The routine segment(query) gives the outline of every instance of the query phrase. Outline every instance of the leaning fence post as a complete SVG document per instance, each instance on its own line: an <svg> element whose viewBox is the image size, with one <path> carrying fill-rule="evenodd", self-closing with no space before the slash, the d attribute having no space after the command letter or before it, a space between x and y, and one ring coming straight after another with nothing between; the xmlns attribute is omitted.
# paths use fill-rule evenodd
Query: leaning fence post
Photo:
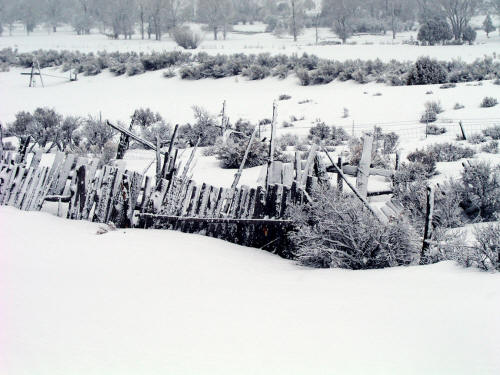
<svg viewBox="0 0 500 375"><path fill-rule="evenodd" d="M459 125L461 130L463 140L467 140L466 134L464 129L462 121L459 121Z"/></svg>
<svg viewBox="0 0 500 375"><path fill-rule="evenodd" d="M429 240L431 239L432 233L432 223L434 207L434 188L428 185L427 190L427 195L426 214L424 231L424 235L422 249L420 259L420 264L424 264L424 257L426 256L430 246Z"/></svg>
<svg viewBox="0 0 500 375"><path fill-rule="evenodd" d="M337 188L341 193L343 190L343 180L341 175L339 174L337 174ZM337 165L340 170L342 170L342 157L339 156Z"/></svg>
<svg viewBox="0 0 500 375"><path fill-rule="evenodd" d="M374 139L373 135L367 133L364 135L363 148L361 158L357 172L356 182L356 186L360 193L365 198L367 197L368 181L370 173L370 169L372 158L372 152Z"/></svg>
<svg viewBox="0 0 500 375"><path fill-rule="evenodd" d="M3 159L3 131L2 124L0 124L0 163Z"/></svg>

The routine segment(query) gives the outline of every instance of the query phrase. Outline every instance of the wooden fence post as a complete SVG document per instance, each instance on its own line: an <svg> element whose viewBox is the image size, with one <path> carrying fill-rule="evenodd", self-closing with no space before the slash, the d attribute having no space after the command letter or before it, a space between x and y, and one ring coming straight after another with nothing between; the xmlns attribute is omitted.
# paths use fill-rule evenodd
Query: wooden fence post
<svg viewBox="0 0 500 375"><path fill-rule="evenodd" d="M377 214L369 204L365 197L363 197L360 193L348 180L344 173L343 173L341 168L337 167L337 166L329 154L327 150L323 147L322 148L323 150L327 156L333 166L337 171L337 172L351 189L354 193L374 216L380 223L382 221L381 220Z"/></svg>
<svg viewBox="0 0 500 375"><path fill-rule="evenodd" d="M432 235L432 223L434 207L434 188L428 185L427 190L427 195L426 214L424 231L424 235L422 249L420 259L420 265L425 263L424 259L429 249L430 245L429 241Z"/></svg>
<svg viewBox="0 0 500 375"><path fill-rule="evenodd" d="M341 175L339 174L337 174L337 188L339 192L342 192L343 190L343 180ZM339 156L337 165L340 170L342 170L342 157Z"/></svg>
<svg viewBox="0 0 500 375"><path fill-rule="evenodd" d="M267 189L269 182L269 178L271 170L272 165L274 160L274 145L276 134L276 128L277 108L277 104L275 100L273 103L273 113L271 125L271 134L270 139L269 154L265 184L265 188Z"/></svg>
<svg viewBox="0 0 500 375"><path fill-rule="evenodd" d="M258 128L255 128L248 143L243 159L237 172L235 175L235 177L231 187L231 189L235 189L237 186L241 177L246 161L252 145L257 133Z"/></svg>
<svg viewBox="0 0 500 375"><path fill-rule="evenodd" d="M459 125L461 130L463 140L467 140L466 134L464 129L462 121L459 121Z"/></svg>
<svg viewBox="0 0 500 375"><path fill-rule="evenodd" d="M370 173L370 168L372 157L373 139L374 141L373 135L369 134L365 134L362 154L357 173L356 186L360 194L365 198L367 197L368 181Z"/></svg>
<svg viewBox="0 0 500 375"><path fill-rule="evenodd" d="M3 153L4 149L3 148L3 128L1 123L0 125L0 163L3 159Z"/></svg>

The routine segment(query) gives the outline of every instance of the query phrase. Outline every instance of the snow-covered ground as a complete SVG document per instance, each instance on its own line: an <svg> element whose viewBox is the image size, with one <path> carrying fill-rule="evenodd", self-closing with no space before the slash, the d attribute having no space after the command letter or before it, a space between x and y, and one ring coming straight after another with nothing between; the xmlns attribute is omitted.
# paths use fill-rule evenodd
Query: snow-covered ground
<svg viewBox="0 0 500 375"><path fill-rule="evenodd" d="M237 246L214 239L168 231L119 230L96 236L97 224L60 219L44 213L23 212L0 206L0 237L2 241L0 255L0 373L12 375L169 374L412 374L500 374L500 275L461 268L449 262L428 266L369 271L310 270L263 251Z"/></svg>

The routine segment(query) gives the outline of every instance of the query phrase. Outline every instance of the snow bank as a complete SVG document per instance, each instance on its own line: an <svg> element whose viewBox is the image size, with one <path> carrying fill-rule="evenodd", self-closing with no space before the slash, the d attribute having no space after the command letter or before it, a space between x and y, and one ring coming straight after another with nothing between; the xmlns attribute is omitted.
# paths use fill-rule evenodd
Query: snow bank
<svg viewBox="0 0 500 375"><path fill-rule="evenodd" d="M419 267L357 272L338 270L309 270L262 251L237 246L209 238L167 231L122 230L96 236L97 225L87 222L66 221L43 213L28 213L0 207L0 305L0 374L30 374L313 374L498 374L500 370L500 319L500 275L462 269L450 263Z"/></svg>

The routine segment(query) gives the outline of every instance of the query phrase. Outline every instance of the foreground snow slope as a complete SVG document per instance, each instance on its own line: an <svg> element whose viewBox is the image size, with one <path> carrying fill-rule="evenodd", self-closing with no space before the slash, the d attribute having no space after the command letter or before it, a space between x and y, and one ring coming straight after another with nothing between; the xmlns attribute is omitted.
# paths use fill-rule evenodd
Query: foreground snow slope
<svg viewBox="0 0 500 375"><path fill-rule="evenodd" d="M449 262L430 266L361 272L304 269L263 251L241 247L208 238L167 231L121 230L98 236L96 224L63 220L46 214L22 212L2 207L0 211L0 288L1 318L0 373L12 375L25 374L291 374L498 374L500 370L500 319L500 275L461 269Z"/></svg>

